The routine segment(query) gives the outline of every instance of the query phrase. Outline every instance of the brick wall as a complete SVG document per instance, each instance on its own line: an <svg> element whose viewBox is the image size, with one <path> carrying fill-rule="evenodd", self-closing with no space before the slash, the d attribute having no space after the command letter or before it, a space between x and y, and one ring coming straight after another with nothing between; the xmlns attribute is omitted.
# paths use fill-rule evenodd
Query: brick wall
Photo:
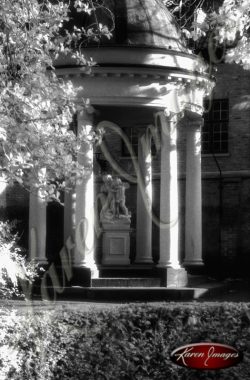
<svg viewBox="0 0 250 380"><path fill-rule="evenodd" d="M218 70L216 76L216 85L212 96L216 99L229 98L229 147L228 156L221 156L217 158L221 167L222 171L249 170L250 168L250 100L247 99L250 94L250 71L244 70L238 65L232 64L222 64L218 66ZM211 156L203 157L203 171L217 171L216 166L214 161Z"/></svg>

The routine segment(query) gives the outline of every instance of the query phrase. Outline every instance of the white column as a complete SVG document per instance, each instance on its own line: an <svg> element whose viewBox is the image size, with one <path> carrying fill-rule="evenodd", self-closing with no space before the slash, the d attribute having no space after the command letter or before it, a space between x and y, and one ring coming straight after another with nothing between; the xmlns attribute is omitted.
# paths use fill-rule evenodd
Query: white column
<svg viewBox="0 0 250 380"><path fill-rule="evenodd" d="M137 186L137 214L136 237L136 263L153 263L152 256L152 170L151 143L151 139L148 133L140 137L138 143L138 160L139 172L137 178L138 179Z"/></svg>
<svg viewBox="0 0 250 380"><path fill-rule="evenodd" d="M0 173L0 212L2 216L4 216L6 212L7 202L6 196L7 188L7 180L4 175L5 174Z"/></svg>
<svg viewBox="0 0 250 380"><path fill-rule="evenodd" d="M29 259L34 261L40 264L47 264L48 262L46 255L46 210L47 204L46 200L40 190L33 186L30 191L29 208Z"/></svg>
<svg viewBox="0 0 250 380"><path fill-rule="evenodd" d="M177 165L177 116L166 116L163 111L157 115L160 119L161 131L161 173L160 196L160 255L158 265L160 267L169 267L175 269L180 269L179 258L179 226L178 203L178 188Z"/></svg>
<svg viewBox="0 0 250 380"><path fill-rule="evenodd" d="M186 131L187 135L186 169L186 204L185 227L185 259L183 264L186 266L199 266L203 265L202 254L202 214L201 191L201 127L203 122L202 118L198 116L198 118L187 123L187 127Z"/></svg>
<svg viewBox="0 0 250 380"><path fill-rule="evenodd" d="M78 116L78 135L81 139L82 143L78 158L79 165L81 165L83 169L83 173L82 177L78 182L76 186L76 192L75 221L76 225L75 232L75 241L76 245L74 259L74 266L91 269L91 278L99 276L94 256L94 186L93 163L93 145L91 133L93 128L93 123L91 115L84 111L81 111Z"/></svg>
<svg viewBox="0 0 250 380"><path fill-rule="evenodd" d="M64 198L64 244L65 246L67 241L70 237L74 242L75 232L76 220L75 216L76 208L76 195L75 191L71 190L67 190L69 191L65 191Z"/></svg>

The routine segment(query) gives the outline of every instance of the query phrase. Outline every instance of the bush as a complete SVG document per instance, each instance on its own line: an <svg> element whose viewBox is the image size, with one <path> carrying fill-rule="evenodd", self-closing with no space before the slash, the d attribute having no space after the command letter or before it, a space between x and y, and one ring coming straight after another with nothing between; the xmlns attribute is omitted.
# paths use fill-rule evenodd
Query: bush
<svg viewBox="0 0 250 380"><path fill-rule="evenodd" d="M218 379L224 380L241 379L246 380L250 378L250 311L244 304L225 303L220 305L205 305L201 304L180 306L176 304L163 304L163 306L139 305L134 305L98 312L48 311L13 318L12 322L4 324L6 332L1 344L14 354L16 366L8 364L6 378L17 379L36 379L107 380L159 380ZM231 345L244 352L244 360L235 367L217 371L202 371L192 370L180 367L171 362L169 356L172 350L184 344L203 341L224 343Z"/></svg>
<svg viewBox="0 0 250 380"><path fill-rule="evenodd" d="M20 290L20 282L32 282L37 275L36 266L32 263L27 263L25 257L25 253L18 245L18 236L14 232L17 222L18 221L7 222L9 221L0 221L0 298L10 298L14 296L22 296L22 292Z"/></svg>

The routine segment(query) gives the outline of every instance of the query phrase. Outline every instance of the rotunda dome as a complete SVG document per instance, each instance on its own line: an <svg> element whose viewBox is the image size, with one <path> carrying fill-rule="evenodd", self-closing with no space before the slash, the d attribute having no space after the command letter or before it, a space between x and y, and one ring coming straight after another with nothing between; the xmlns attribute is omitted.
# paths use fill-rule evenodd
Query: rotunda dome
<svg viewBox="0 0 250 380"><path fill-rule="evenodd" d="M83 23L86 28L95 22L107 25L112 29L113 27L111 40L104 36L98 43L99 46L113 46L159 48L183 52L187 52L184 41L182 40L180 30L173 16L166 8L161 0L103 0L100 5L91 16L87 16ZM80 26L80 15L73 20Z"/></svg>

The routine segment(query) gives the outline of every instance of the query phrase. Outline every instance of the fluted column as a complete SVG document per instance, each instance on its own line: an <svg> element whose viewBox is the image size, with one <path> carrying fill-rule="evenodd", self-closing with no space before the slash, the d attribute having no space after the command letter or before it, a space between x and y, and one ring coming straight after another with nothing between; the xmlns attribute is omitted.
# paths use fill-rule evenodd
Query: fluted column
<svg viewBox="0 0 250 380"><path fill-rule="evenodd" d="M79 165L81 165L83 169L82 177L78 182L76 186L75 205L75 245L76 243L73 265L76 267L89 269L91 273L91 278L99 276L94 255L94 184L93 165L93 146L91 132L92 134L93 124L92 115L87 113L86 111L81 111L78 116L78 135L81 139L82 143L78 158Z"/></svg>
<svg viewBox="0 0 250 380"><path fill-rule="evenodd" d="M136 263L153 263L152 256L152 170L151 143L151 139L148 132L139 138L138 145L138 164L139 168L137 188L137 215L136 238Z"/></svg>
<svg viewBox="0 0 250 380"><path fill-rule="evenodd" d="M64 244L65 246L67 241L70 237L74 242L75 233L76 219L75 221L76 203L76 194L75 190L71 190L65 191L64 198Z"/></svg>
<svg viewBox="0 0 250 380"><path fill-rule="evenodd" d="M7 202L6 198L7 186L7 180L4 175L4 174L0 172L0 215L1 217L5 217L6 213Z"/></svg>
<svg viewBox="0 0 250 380"><path fill-rule="evenodd" d="M29 205L29 259L33 260L39 264L43 265L48 263L46 255L46 219L47 215L46 213L47 203L42 191L37 188L34 183L30 190ZM38 174L40 176L45 176L45 169L43 170L41 169Z"/></svg>
<svg viewBox="0 0 250 380"><path fill-rule="evenodd" d="M184 266L203 266L202 253L202 214L201 191L201 127L203 123L203 119L198 115L194 120L187 120L187 124L186 128L187 138L186 167L186 203L185 226L185 255Z"/></svg>
<svg viewBox="0 0 250 380"><path fill-rule="evenodd" d="M179 259L179 227L178 204L178 188L177 165L177 115L170 116L172 115L167 116L163 113L160 114L161 124L161 173L160 196L160 256L158 265L161 266L171 267L176 269L180 268Z"/></svg>
<svg viewBox="0 0 250 380"><path fill-rule="evenodd" d="M165 111L157 114L158 126L160 120L161 134L161 161L160 206L160 247L158 267L160 272L163 286L172 287L181 287L187 285L187 274L184 268L180 267L179 256L179 213L178 190L177 152L177 126L179 118L177 114L168 113Z"/></svg>

